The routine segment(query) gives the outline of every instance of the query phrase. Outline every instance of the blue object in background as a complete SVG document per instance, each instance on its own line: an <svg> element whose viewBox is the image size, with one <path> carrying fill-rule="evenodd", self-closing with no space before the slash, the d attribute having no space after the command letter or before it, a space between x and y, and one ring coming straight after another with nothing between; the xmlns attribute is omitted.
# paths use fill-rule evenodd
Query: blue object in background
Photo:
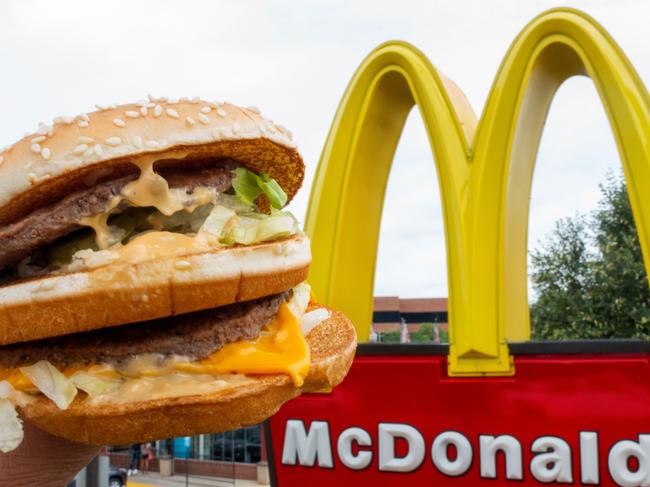
<svg viewBox="0 0 650 487"><path fill-rule="evenodd" d="M174 457L181 458L188 458L189 452L191 445L191 437L187 437L181 437L173 439L173 453Z"/></svg>

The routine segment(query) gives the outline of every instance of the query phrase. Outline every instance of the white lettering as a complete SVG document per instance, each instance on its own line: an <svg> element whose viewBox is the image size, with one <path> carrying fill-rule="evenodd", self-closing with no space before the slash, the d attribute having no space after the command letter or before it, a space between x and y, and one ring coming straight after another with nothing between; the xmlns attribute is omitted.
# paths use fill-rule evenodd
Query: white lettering
<svg viewBox="0 0 650 487"><path fill-rule="evenodd" d="M608 458L608 467L613 480L620 486L625 487L650 486L650 471L649 467L650 453L650 435L639 435L639 443L627 440L617 442L610 450ZM638 467L634 471L630 469L629 460L634 457L638 463Z"/></svg>
<svg viewBox="0 0 650 487"><path fill-rule="evenodd" d="M296 465L296 458L298 464L302 466L314 466L317 457L319 467L333 468L333 463L328 423L323 421L312 421L308 433L305 430L304 423L300 420L288 420L286 425L282 457L282 463L286 465Z"/></svg>
<svg viewBox="0 0 650 487"><path fill-rule="evenodd" d="M543 483L557 482L560 483L572 483L573 479L572 473L571 456L571 449L568 443L562 439L550 436L545 436L537 439L532 443L531 450L536 453L530 464L530 469L534 478Z"/></svg>
<svg viewBox="0 0 650 487"><path fill-rule="evenodd" d="M366 430L356 427L346 428L339 436L337 443L338 456L344 465L353 470L361 470L368 467L372 461L373 453L370 451L359 451L355 456L352 451L352 443L355 442L360 446L372 446L372 439Z"/></svg>
<svg viewBox="0 0 650 487"><path fill-rule="evenodd" d="M581 480L582 484L599 485L599 470L598 447L598 436L596 432L580 432L580 454L581 476Z"/></svg>
<svg viewBox="0 0 650 487"><path fill-rule="evenodd" d="M410 472L418 468L424 459L425 449L424 439L418 430L409 425L397 423L380 423L378 427L379 459L379 471ZM408 446L408 450L406 455L402 457L395 457L395 438L401 438L407 441Z"/></svg>
<svg viewBox="0 0 650 487"><path fill-rule="evenodd" d="M457 432L451 431L447 431L438 435L435 439L432 445L431 452L432 460L437 469L444 474L450 476L460 476L467 472L471 465L473 456L472 446L466 437ZM449 460L448 451L449 446L454 446L456 450L456 457L454 461Z"/></svg>
<svg viewBox="0 0 650 487"><path fill-rule="evenodd" d="M521 446L518 440L509 435L501 435L497 437L486 435L479 436L480 450L480 465L481 477L486 478L496 478L496 456L499 451L503 451L505 456L506 474L506 478L519 480L523 479L522 456Z"/></svg>

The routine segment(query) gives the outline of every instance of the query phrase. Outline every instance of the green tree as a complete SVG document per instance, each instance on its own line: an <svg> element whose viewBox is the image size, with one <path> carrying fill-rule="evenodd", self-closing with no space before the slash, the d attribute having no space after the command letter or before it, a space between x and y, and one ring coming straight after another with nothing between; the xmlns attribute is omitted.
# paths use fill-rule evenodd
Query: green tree
<svg viewBox="0 0 650 487"><path fill-rule="evenodd" d="M399 343L400 341L400 331L389 331L382 334L382 342L391 343Z"/></svg>
<svg viewBox="0 0 650 487"><path fill-rule="evenodd" d="M435 339L435 329L433 323L422 323L417 331L410 333L410 338L411 342L433 342Z"/></svg>
<svg viewBox="0 0 650 487"><path fill-rule="evenodd" d="M623 176L610 176L601 187L602 197L597 210L590 217L578 216L559 221L554 231L540 248L531 253L531 280L537 299L531 306L532 336L537 339L564 339L631 338L650 339L650 293L638 238Z"/></svg>
<svg viewBox="0 0 650 487"><path fill-rule="evenodd" d="M435 323L422 323L417 331L410 334L411 342L416 343L431 343L435 341ZM440 343L448 343L448 334L445 330L439 329L439 333Z"/></svg>

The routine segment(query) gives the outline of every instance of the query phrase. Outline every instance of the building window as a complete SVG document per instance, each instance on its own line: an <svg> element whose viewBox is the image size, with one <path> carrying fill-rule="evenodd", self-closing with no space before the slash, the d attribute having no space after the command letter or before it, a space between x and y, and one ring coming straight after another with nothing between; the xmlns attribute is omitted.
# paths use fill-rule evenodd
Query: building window
<svg viewBox="0 0 650 487"><path fill-rule="evenodd" d="M205 459L223 461L245 463L258 463L261 459L261 425L255 425L249 427L217 434L205 435L204 445L205 451L211 453L210 457ZM209 449L206 447L210 445Z"/></svg>

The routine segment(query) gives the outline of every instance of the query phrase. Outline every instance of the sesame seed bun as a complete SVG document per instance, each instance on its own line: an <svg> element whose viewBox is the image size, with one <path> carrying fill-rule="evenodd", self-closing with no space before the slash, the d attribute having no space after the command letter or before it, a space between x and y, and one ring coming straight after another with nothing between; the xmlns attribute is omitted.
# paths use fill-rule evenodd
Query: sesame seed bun
<svg viewBox="0 0 650 487"><path fill-rule="evenodd" d="M306 279L311 258L309 240L303 233L280 240L251 246L230 248L218 247L213 250L184 256L162 257L135 264L108 264L92 270L63 274L56 274L28 280L0 288L0 345L22 342L137 322L226 305L279 293L298 285Z"/></svg>
<svg viewBox="0 0 650 487"><path fill-rule="evenodd" d="M107 403L92 403L78 397L65 412L59 409L48 398L39 397L20 408L21 417L50 433L74 441L99 445L133 443L173 437L225 431L244 426L259 423L275 413L284 402L305 392L311 392L334 387L342 381L350 368L356 347L356 333L349 319L339 312L334 311L329 319L321 323L306 336L311 352L311 369L302 387L296 388L287 375L266 375L250 376L247 381L224 390L207 394L115 404Z"/></svg>
<svg viewBox="0 0 650 487"><path fill-rule="evenodd" d="M58 117L52 125L40 124L37 132L0 151L0 226L16 221L36 209L56 201L69 192L91 185L95 181L138 170L132 163L154 153L163 165L183 165L206 159L225 158L235 159L254 171L267 173L280 184L291 200L301 186L304 176L304 164L288 130L264 117L254 107L244 108L232 104L208 102L196 99L185 101L168 101L151 97L148 101L116 106L73 117Z"/></svg>

